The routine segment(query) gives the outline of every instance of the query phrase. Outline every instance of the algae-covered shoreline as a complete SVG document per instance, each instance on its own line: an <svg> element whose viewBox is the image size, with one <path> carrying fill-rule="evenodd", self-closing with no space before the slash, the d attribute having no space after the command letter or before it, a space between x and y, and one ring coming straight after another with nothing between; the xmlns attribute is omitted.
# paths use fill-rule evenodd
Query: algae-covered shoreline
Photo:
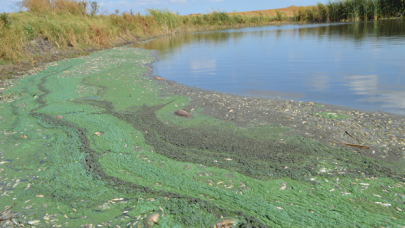
<svg viewBox="0 0 405 228"><path fill-rule="evenodd" d="M37 74L25 76L3 93L11 95L0 101L0 151L1 155L0 166L1 210L12 207L2 213L10 216L19 213L6 221L45 227L96 227L208 227L223 222L240 227L309 227L313 226L350 227L388 226L399 227L405 222L405 186L403 141L404 117L379 112L367 113L349 110L339 110L331 106L311 103L236 96L183 86L170 81L156 80L148 64L155 61L151 51L122 47L93 53L88 56L51 63ZM191 118L176 116L173 111L184 109L191 114ZM352 147L334 142L364 145L370 149Z"/></svg>

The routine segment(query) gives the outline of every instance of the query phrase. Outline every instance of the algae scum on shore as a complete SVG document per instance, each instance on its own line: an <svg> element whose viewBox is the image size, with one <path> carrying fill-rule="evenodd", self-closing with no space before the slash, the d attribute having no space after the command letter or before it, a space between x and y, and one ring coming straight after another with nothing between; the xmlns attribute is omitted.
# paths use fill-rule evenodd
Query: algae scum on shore
<svg viewBox="0 0 405 228"><path fill-rule="evenodd" d="M286 113L284 107L298 103L238 97L185 87L168 81L154 81L148 64L154 61L150 51L124 47L94 53L89 56L66 60L50 64L35 75L24 77L2 93L8 95L0 101L0 180L2 224L44 227L295 227L403 227L405 223L405 174L403 153L400 140L391 149L370 144L371 149L339 147L311 136L323 135L327 139L330 132L309 124L297 127L298 123ZM321 113L326 111L320 107L302 104L302 109ZM174 111L184 109L193 114L191 118L176 116ZM336 120L313 113L320 122ZM399 116L393 123L400 129L404 127ZM347 121L355 118L341 114Z"/></svg>

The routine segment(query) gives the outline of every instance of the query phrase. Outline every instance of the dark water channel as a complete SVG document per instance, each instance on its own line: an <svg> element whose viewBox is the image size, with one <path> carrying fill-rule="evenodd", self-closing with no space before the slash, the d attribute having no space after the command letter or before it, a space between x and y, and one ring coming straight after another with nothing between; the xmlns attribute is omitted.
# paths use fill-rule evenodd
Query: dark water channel
<svg viewBox="0 0 405 228"><path fill-rule="evenodd" d="M367 110L378 110L405 115L405 21L400 19L349 23L271 26L247 28L185 34L157 39L142 45L144 48L157 50L159 61L154 64L159 76L187 85L237 94L273 98L278 97L301 101L309 101L347 106Z"/></svg>

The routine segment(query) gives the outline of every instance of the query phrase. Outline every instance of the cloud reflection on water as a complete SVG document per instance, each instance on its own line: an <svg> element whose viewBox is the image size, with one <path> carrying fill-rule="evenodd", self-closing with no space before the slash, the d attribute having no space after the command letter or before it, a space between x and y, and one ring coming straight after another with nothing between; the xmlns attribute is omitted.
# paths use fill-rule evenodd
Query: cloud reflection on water
<svg viewBox="0 0 405 228"><path fill-rule="evenodd" d="M346 85L352 89L356 94L363 95L363 97L357 100L360 102L381 103L381 107L387 108L396 113L401 114L401 109L405 109L405 86L398 85L400 86L383 84L379 84L379 79L378 75L355 75L351 76L345 76L344 79L346 81Z"/></svg>
<svg viewBox="0 0 405 228"><path fill-rule="evenodd" d="M309 86L313 88L313 91L322 91L326 90L330 88L330 77L327 75L319 75L311 77L311 78Z"/></svg>
<svg viewBox="0 0 405 228"><path fill-rule="evenodd" d="M290 98L316 102L347 106L369 110L381 110L405 115L405 68L403 63L405 59L405 24L404 20L386 20L363 22L272 26L235 29L184 34L157 39L143 45L144 48L158 50L159 60L155 64L161 76L188 85L244 95Z"/></svg>
<svg viewBox="0 0 405 228"><path fill-rule="evenodd" d="M190 69L195 72L198 73L204 72L208 71L215 72L217 67L216 60L200 59L194 59L189 61ZM197 75L193 76L196 77Z"/></svg>

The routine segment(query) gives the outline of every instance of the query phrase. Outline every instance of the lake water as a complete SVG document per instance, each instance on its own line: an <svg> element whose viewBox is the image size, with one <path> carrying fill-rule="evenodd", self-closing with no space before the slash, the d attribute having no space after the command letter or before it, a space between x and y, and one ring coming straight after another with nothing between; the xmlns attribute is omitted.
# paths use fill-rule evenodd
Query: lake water
<svg viewBox="0 0 405 228"><path fill-rule="evenodd" d="M273 98L277 97L300 101L309 101L347 106L367 110L378 110L405 115L405 21L400 19L375 21L348 23L268 26L184 34L157 39L142 45L143 48L157 50L158 62L154 63L155 73L161 77L177 81L178 83L235 94Z"/></svg>

